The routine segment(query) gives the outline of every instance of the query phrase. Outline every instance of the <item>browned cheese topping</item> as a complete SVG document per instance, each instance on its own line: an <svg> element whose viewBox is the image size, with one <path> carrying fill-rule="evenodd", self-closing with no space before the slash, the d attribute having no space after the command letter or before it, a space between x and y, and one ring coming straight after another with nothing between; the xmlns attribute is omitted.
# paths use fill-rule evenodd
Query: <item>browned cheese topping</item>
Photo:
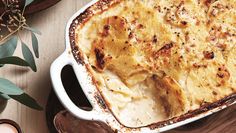
<svg viewBox="0 0 236 133"><path fill-rule="evenodd" d="M234 0L117 0L117 3L104 11L93 16L82 26L77 29L77 44L90 64L92 73L97 81L101 83L98 87L104 96L115 115L123 122L131 126L137 126L149 124L152 122L164 120L177 116L198 108L205 103L212 103L226 96L236 92L236 1ZM136 116L130 115L130 120L123 120L128 118L123 114L128 110L137 110ZM143 112L137 108L141 107L151 111ZM138 116L141 112L144 116ZM131 122L137 120L135 124Z"/></svg>

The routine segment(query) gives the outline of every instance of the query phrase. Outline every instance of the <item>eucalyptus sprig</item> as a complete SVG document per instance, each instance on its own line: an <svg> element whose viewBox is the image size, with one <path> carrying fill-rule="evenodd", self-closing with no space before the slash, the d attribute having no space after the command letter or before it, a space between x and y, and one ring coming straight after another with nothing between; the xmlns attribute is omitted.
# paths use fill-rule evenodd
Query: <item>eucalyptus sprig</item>
<svg viewBox="0 0 236 133"><path fill-rule="evenodd" d="M3 68L5 64L18 65L18 66L29 67L36 73L37 69L34 56L39 59L38 42L37 38L35 34L37 34L41 35L41 33L37 30L29 26L26 22L24 15L25 8L31 3L35 0L25 0L23 7L22 9L22 6L21 0L2 0L2 1L5 6L5 11L1 14L0 19L0 68ZM25 105L34 109L41 110L42 110L42 107L38 104L36 100L35 100L23 91L23 90L7 79L3 78L0 77L0 98L6 99L7 100L11 98ZM30 49L21 38L20 33L21 30L26 30L30 32L31 32L32 47L34 52L32 53ZM21 44L21 47L23 58L14 55L18 42L22 43Z"/></svg>

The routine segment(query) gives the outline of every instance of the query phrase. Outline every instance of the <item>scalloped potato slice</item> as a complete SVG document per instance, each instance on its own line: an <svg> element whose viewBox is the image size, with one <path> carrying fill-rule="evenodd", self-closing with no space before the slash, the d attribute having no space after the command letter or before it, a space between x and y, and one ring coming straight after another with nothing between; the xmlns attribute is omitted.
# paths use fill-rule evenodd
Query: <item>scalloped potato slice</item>
<svg viewBox="0 0 236 133"><path fill-rule="evenodd" d="M126 86L117 75L111 72L107 71L106 71L104 75L103 73L103 77L106 85L110 91L117 93L119 93L127 97L135 98L135 99L143 97L143 96L140 90L135 89L131 89Z"/></svg>
<svg viewBox="0 0 236 133"><path fill-rule="evenodd" d="M123 56L123 55L121 56L116 59L111 60L111 64L108 66L108 70L109 69L113 71L118 75L119 75L119 78L120 76L122 80L124 80L129 79L132 74L140 72L144 70L143 68L135 58L136 57L128 56Z"/></svg>
<svg viewBox="0 0 236 133"><path fill-rule="evenodd" d="M236 92L236 29L236 0L122 0L107 8L101 8L102 11L92 16L76 30L76 34L77 44L82 53L85 53L91 67L91 74L98 85L98 88L112 112L120 122L126 126L133 127L138 127L143 126L177 117L206 104L217 101Z"/></svg>
<svg viewBox="0 0 236 133"><path fill-rule="evenodd" d="M185 93L177 81L172 78L168 76L166 76L162 78L156 77L158 76L153 76L153 81L154 79L156 89L158 90L160 99L166 111L167 116L170 117L177 116L186 111L186 110L188 103L187 98Z"/></svg>

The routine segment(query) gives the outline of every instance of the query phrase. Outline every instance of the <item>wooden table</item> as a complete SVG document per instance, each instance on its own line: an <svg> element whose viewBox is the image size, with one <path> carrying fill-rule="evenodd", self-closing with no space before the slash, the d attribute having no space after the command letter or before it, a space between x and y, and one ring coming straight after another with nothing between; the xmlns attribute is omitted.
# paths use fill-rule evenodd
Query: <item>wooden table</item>
<svg viewBox="0 0 236 133"><path fill-rule="evenodd" d="M51 83L50 79L49 70L51 64L55 58L59 56L63 51L65 46L64 35L65 27L68 20L72 15L84 5L91 0L63 0L54 6L50 8L35 14L29 17L28 22L31 26L38 29L42 32L42 36L38 36L39 42L39 46L40 58L36 62L38 67L38 71L36 74L29 69L25 69L20 67L10 66L5 66L5 68L0 70L0 76L7 78L21 87L29 94L35 98L39 103L45 107L49 93L51 89ZM18 103L13 100L9 100L7 106L4 111L0 115L1 119L5 118L14 120L19 124L25 133L48 133L46 122L45 113L43 110L42 112L33 110ZM27 43L31 47L29 34L25 33L26 34L22 34L22 37ZM21 56L20 46L15 53Z"/></svg>
<svg viewBox="0 0 236 133"><path fill-rule="evenodd" d="M43 34L40 36L38 36L39 40L40 50L40 59L37 60L38 72L36 73L24 68L12 66L7 66L3 69L0 70L0 76L8 78L19 86L23 88L28 93L36 99L39 103L45 107L47 101L48 95L51 89L51 83L50 79L49 70L50 66L54 59L60 55L63 51L65 46L64 41L64 32L66 23L70 16L78 10L84 5L91 0L63 0L56 5L50 8L39 13L37 13L29 17L28 21L30 25L40 30ZM7 106L4 111L0 115L1 119L5 118L14 120L19 124L25 133L49 133L46 123L45 112L36 111L26 107L12 100L9 100ZM219 124L214 126L217 130L221 127L225 128L227 125L235 126L236 121L235 112L235 106L231 108L232 116L225 117L221 115L218 117L217 121L222 117L228 125ZM26 33L22 35L23 40L30 44L30 39L29 34ZM210 131L206 128L209 126L204 126L205 130L201 130L202 133ZM22 55L19 48L16 53L18 55ZM226 121L231 118L231 123ZM180 131L172 131L169 132L182 132ZM223 131L227 133L227 129ZM212 129L211 131L217 131Z"/></svg>

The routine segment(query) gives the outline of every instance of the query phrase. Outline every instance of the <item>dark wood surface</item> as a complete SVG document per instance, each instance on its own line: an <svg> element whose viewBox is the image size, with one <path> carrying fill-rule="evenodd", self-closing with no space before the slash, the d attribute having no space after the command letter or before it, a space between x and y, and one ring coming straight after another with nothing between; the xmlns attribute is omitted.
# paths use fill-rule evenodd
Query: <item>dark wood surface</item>
<svg viewBox="0 0 236 133"><path fill-rule="evenodd" d="M167 133L236 133L236 105L233 105L233 106L207 117L199 120L197 121L183 126L166 132ZM77 104L77 106L84 107L91 107L89 103L86 99L78 83L71 67L70 68L69 66L64 68L62 72L62 80L66 90L68 94L71 98L73 102ZM46 108L46 112L47 124L50 132L52 133L56 133L56 129L54 128L53 121L55 115L59 112L64 109L58 100L56 96L53 91L52 91L49 97L48 102ZM86 130L82 130L84 131L75 131L75 133L79 132L80 133L87 133ZM69 116L69 118L64 118L70 120L74 116ZM70 129L74 127L68 127L68 126L64 129ZM80 120L77 121L80 122ZM74 132L69 132L72 133Z"/></svg>

